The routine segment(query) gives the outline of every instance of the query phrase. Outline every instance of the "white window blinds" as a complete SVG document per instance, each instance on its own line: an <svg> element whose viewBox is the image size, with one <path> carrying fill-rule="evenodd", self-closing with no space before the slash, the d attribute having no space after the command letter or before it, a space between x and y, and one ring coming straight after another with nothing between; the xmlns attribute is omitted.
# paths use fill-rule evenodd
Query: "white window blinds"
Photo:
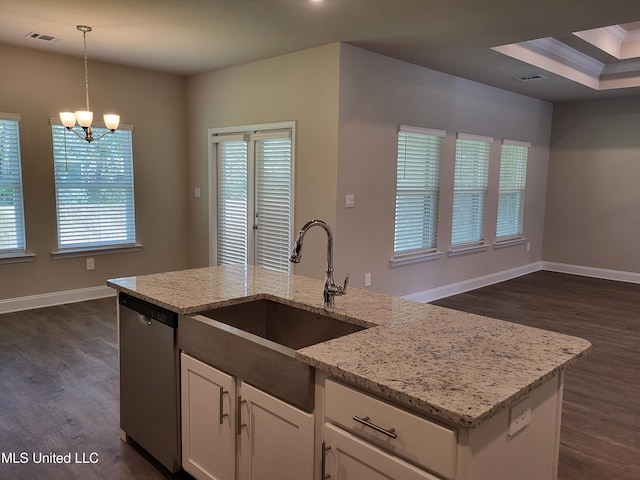
<svg viewBox="0 0 640 480"><path fill-rule="evenodd" d="M19 134L19 124L20 116L0 113L0 255L9 255L25 253L24 217Z"/></svg>
<svg viewBox="0 0 640 480"><path fill-rule="evenodd" d="M219 265L235 264L246 264L248 260L248 181L247 140L241 135L230 135L216 139L218 147L217 165L217 261Z"/></svg>
<svg viewBox="0 0 640 480"><path fill-rule="evenodd" d="M491 138L465 134L459 134L456 143L454 190L452 222L452 235L451 242L452 246L470 245L483 243L485 236L485 219L489 166Z"/></svg>
<svg viewBox="0 0 640 480"><path fill-rule="evenodd" d="M255 216L256 236L256 248L255 263L259 266L285 272L289 270L289 258L292 234L292 215L291 211L292 199L292 186L291 143L290 135L287 131L266 133L254 135L256 156L256 211Z"/></svg>
<svg viewBox="0 0 640 480"><path fill-rule="evenodd" d="M293 223L293 156L291 130L278 129L214 135L212 141L216 146L217 177L216 181L217 197L217 221L216 248L217 264L251 264L275 270L288 272L290 268L289 260Z"/></svg>
<svg viewBox="0 0 640 480"><path fill-rule="evenodd" d="M496 234L496 240L505 240L521 237L523 232L523 222L527 164L528 152L530 144L522 142L504 140L501 151L497 223Z"/></svg>
<svg viewBox="0 0 640 480"><path fill-rule="evenodd" d="M423 251L432 251L436 249L440 177L440 167L443 131L403 126L398 131L397 174L394 249L394 256Z"/></svg>
<svg viewBox="0 0 640 480"><path fill-rule="evenodd" d="M58 250L67 250L118 247L134 245L136 241L135 223L133 163L132 152L132 131L121 127L116 132L96 141L89 143L66 130L62 125L52 123L58 236ZM94 128L94 135L98 136L107 131L103 128Z"/></svg>

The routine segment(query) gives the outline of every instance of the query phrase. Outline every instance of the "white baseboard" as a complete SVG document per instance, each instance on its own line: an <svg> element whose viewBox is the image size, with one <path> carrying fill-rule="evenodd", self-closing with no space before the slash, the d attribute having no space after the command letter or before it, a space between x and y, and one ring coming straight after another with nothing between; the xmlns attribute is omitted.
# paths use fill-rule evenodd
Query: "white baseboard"
<svg viewBox="0 0 640 480"><path fill-rule="evenodd" d="M530 264L484 276L467 280L421 292L403 296L403 298L420 302L426 303L457 294L498 283L537 271L543 269L541 261Z"/></svg>
<svg viewBox="0 0 640 480"><path fill-rule="evenodd" d="M0 300L0 314L64 304L115 296L115 290L107 286L100 286L50 293Z"/></svg>
<svg viewBox="0 0 640 480"><path fill-rule="evenodd" d="M640 283L640 273L615 270L584 266L558 263L552 262L542 262L542 269L544 270L590 277L632 283Z"/></svg>
<svg viewBox="0 0 640 480"><path fill-rule="evenodd" d="M612 270L583 266L541 261L488 275L404 296L407 299L425 303L498 283L537 271L543 270L632 283L640 283L640 273ZM0 314L90 300L115 296L115 290L107 286L99 286L72 290L0 300Z"/></svg>
<svg viewBox="0 0 640 480"><path fill-rule="evenodd" d="M407 299L425 303L487 286L541 270L557 272L603 279L633 283L640 283L640 273L614 270L542 261L520 267L444 286L404 296Z"/></svg>

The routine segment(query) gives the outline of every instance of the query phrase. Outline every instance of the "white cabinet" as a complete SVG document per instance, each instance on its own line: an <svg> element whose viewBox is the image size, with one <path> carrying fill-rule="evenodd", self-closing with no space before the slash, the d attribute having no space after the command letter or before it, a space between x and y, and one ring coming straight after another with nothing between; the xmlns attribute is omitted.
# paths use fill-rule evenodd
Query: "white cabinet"
<svg viewBox="0 0 640 480"><path fill-rule="evenodd" d="M239 480L269 480L273 479L284 480L313 480L314 415L304 412L245 383L241 384L241 405L239 418L242 422L240 432L238 475Z"/></svg>
<svg viewBox="0 0 640 480"><path fill-rule="evenodd" d="M455 478L457 441L456 431L413 414L341 383L328 379L325 383L325 420L362 439L377 450L389 452L399 462L408 461L423 469L437 474L438 478L451 479ZM325 423L325 433L331 431ZM428 476L418 478L437 478ZM328 446L334 447L327 441Z"/></svg>
<svg viewBox="0 0 640 480"><path fill-rule="evenodd" d="M314 415L303 411L183 353L181 357L183 469L198 480L287 480L313 480L313 469Z"/></svg>
<svg viewBox="0 0 640 480"><path fill-rule="evenodd" d="M363 440L328 423L324 425L324 436L326 444L325 454L325 478L336 480L437 480L437 478L397 457L393 456Z"/></svg>
<svg viewBox="0 0 640 480"><path fill-rule="evenodd" d="M182 468L196 478L203 480L233 480L235 476L235 379L228 375L183 353L181 357L182 445Z"/></svg>
<svg viewBox="0 0 640 480"><path fill-rule="evenodd" d="M555 480L557 476L557 461L561 416L563 379L561 374L528 392L529 420L525 427L516 432L508 433L513 414L519 411L516 406L499 412L475 428L451 428L415 414L343 383L330 379L324 380L324 414L322 432L327 450L323 453L324 467L332 480L384 479L501 480Z"/></svg>

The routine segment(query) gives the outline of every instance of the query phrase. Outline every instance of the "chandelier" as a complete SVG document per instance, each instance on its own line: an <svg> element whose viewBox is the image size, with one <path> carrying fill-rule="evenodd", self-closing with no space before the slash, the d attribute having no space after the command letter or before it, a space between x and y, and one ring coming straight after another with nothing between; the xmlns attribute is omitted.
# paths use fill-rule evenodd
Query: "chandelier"
<svg viewBox="0 0 640 480"><path fill-rule="evenodd" d="M84 49L85 96L86 100L86 111L64 112L60 112L59 116L62 123L68 130L76 134L79 138L84 138L88 143L101 138L108 133L113 133L118 128L120 120L119 115L113 114L107 114L103 115L104 123L109 131L98 137L94 137L91 126L93 119L93 113L90 109L89 104L88 60L86 42L86 34L92 31L91 27L83 25L78 25L76 29L83 33ZM84 130L84 136L80 134L72 128L77 124Z"/></svg>

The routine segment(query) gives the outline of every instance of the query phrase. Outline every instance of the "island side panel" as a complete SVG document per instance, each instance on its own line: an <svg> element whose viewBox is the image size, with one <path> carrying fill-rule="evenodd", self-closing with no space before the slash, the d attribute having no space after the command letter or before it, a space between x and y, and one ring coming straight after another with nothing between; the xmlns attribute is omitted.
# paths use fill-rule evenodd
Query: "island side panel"
<svg viewBox="0 0 640 480"><path fill-rule="evenodd" d="M458 462L456 480L514 480L557 480L558 458L564 376L561 372L528 394L531 410L528 424L513 435L508 434L512 409L518 410L518 404L501 412L475 429L459 429Z"/></svg>

